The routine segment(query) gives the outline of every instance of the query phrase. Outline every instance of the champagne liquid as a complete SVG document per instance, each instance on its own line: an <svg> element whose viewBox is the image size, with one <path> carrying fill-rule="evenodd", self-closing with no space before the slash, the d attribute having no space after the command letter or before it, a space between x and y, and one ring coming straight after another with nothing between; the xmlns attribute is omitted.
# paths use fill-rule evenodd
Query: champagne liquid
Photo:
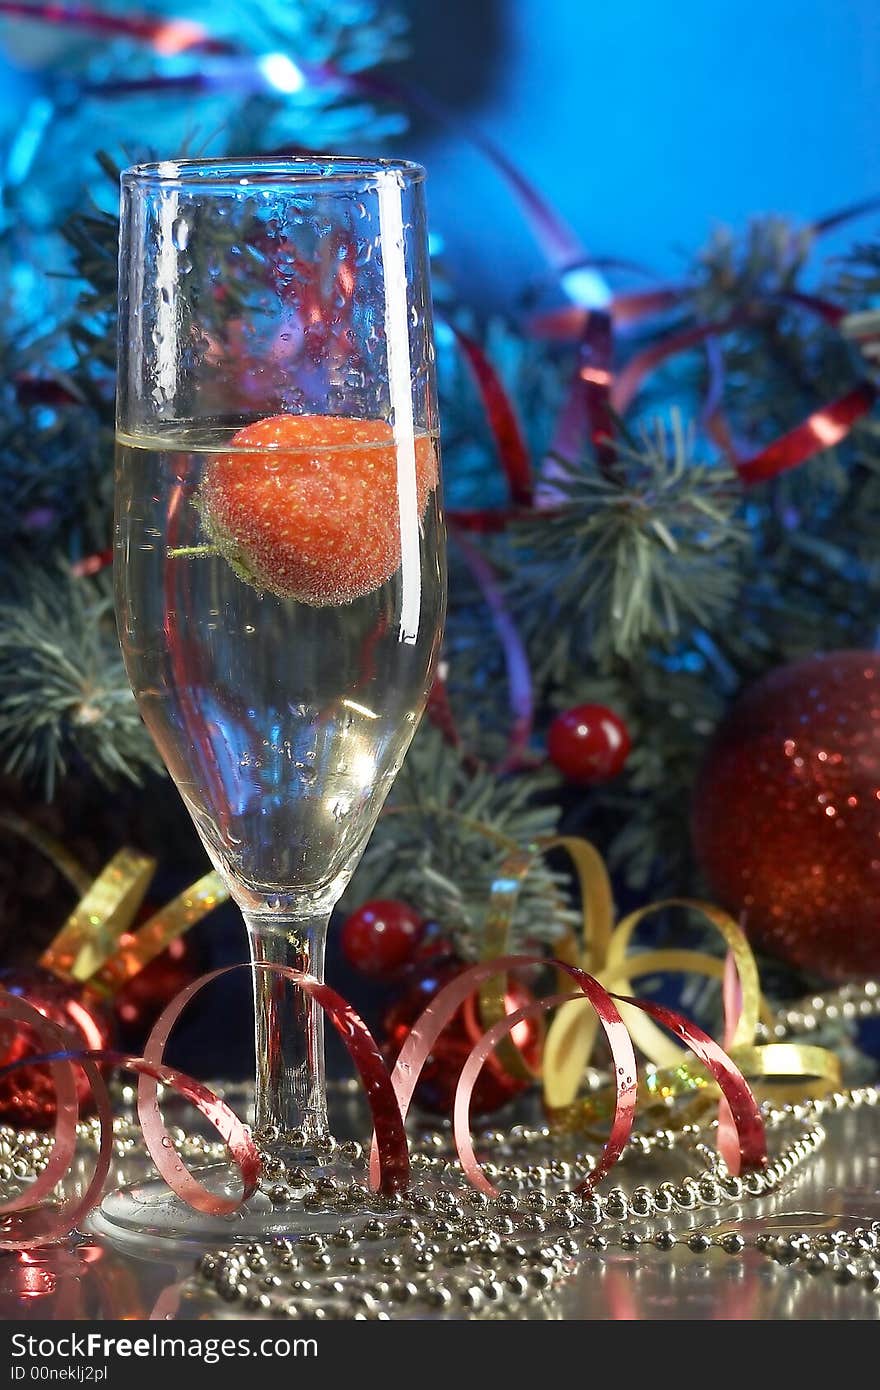
<svg viewBox="0 0 880 1390"><path fill-rule="evenodd" d="M198 493L212 456L241 451L257 474L266 459L229 444L237 425L176 426L172 436L118 439L115 550L118 620L125 665L142 714L207 849L242 908L283 912L294 898L335 899L357 862L414 732L432 679L443 616L444 584L438 490L432 490L422 517L414 504L401 517L403 565L381 587L344 605L317 607L255 588L215 549L203 525ZM319 466L333 468L332 449Z"/></svg>

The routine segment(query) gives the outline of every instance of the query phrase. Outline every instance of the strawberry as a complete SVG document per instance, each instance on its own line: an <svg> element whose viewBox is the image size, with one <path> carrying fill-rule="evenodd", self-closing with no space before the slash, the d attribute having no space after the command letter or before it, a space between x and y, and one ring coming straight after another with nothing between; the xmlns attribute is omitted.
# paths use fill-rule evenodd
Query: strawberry
<svg viewBox="0 0 880 1390"><path fill-rule="evenodd" d="M397 452L391 426L385 420L293 414L268 417L241 428L231 439L232 451L210 457L197 498L208 536L240 576L260 590L316 606L347 604L381 587L397 570L401 561ZM432 439L423 435L415 438L416 515L404 517L405 526L419 525L438 480L437 457Z"/></svg>

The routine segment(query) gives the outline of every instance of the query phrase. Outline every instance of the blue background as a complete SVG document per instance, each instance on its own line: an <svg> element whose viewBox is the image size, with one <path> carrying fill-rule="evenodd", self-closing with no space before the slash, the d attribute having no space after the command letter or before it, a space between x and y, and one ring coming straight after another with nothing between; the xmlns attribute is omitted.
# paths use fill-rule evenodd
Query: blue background
<svg viewBox="0 0 880 1390"><path fill-rule="evenodd" d="M717 223L740 227L754 214L777 211L803 221L880 192L878 101L880 94L880 0L599 0L410 0L412 58L388 70L445 102L463 119L486 132L559 209L592 253L639 260L670 276L677 276ZM542 258L518 209L497 174L462 136L422 118L392 148L427 163L432 227L444 238L446 262L466 299L484 306L510 304L542 270ZM34 76L6 65L0 52L0 146L13 135L38 84ZM231 1055L240 1055L248 1018L242 1001L229 1009L230 1027L223 1040ZM52 41L17 27L14 56L34 59ZM223 1069L216 1038L196 1024L206 1068ZM229 949L240 959L244 937L232 909L225 916ZM355 993L358 983L334 958L331 976L344 993ZM851 244L852 228L825 243L831 253ZM197 1071L201 1063L191 1050L185 1063ZM117 0L117 11L130 12L126 0Z"/></svg>
<svg viewBox="0 0 880 1390"><path fill-rule="evenodd" d="M779 211L804 219L880 191L880 3L876 0L631 0L447 0L446 5L412 3L416 49L412 77L477 122L550 198L594 252L634 258L673 274L717 222L740 225L753 213ZM431 223L444 234L454 263L477 291L502 300L540 269L539 255L497 176L460 140L418 128L401 144L429 166ZM847 246L853 231L848 228L831 248Z"/></svg>
<svg viewBox="0 0 880 1390"><path fill-rule="evenodd" d="M674 275L718 222L739 226L753 213L779 211L803 220L879 191L880 0L581 0L402 0L411 21L412 59L389 68L391 78L402 75L490 135L565 216L592 253L632 258ZM508 191L491 167L462 137L418 118L410 132L394 140L394 152L410 154L429 165L432 226L443 235L450 267L469 298L486 304L510 301L541 268L541 257ZM0 50L0 144L16 130L35 78L4 63ZM11 41L8 52L23 68L39 61L53 45L51 33L0 20ZM848 228L829 247L843 249L853 237Z"/></svg>

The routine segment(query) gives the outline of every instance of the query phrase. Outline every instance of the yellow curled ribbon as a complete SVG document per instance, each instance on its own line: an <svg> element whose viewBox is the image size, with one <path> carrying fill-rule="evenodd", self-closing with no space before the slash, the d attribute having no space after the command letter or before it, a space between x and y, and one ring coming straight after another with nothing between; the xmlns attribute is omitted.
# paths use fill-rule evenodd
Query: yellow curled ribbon
<svg viewBox="0 0 880 1390"><path fill-rule="evenodd" d="M15 815L0 816L0 827L24 840L45 855L82 896L38 961L40 966L61 977L84 983L102 995L112 995L170 944L215 907L228 899L228 891L216 871L206 874L134 931L129 930L141 906L157 865L154 859L129 848L120 849L94 879L65 846L39 827Z"/></svg>
<svg viewBox="0 0 880 1390"><path fill-rule="evenodd" d="M580 889L581 920L579 933L570 931L553 951L559 959L584 969L615 994L632 994L632 980L663 972L691 973L721 981L725 974L725 960L700 951L672 948L630 952L635 932L648 915L676 906L697 912L718 932L737 974L740 998L738 1018L725 1050L755 1088L770 1087L776 1099L802 1099L839 1088L841 1079L839 1058L827 1049L800 1043L759 1044L755 1041L759 1021L772 1027L774 1014L761 992L757 965L746 937L734 919L719 907L699 899L671 898L648 905L629 914L615 926L612 887L603 858L592 844L580 837L556 837L526 850L513 847L500 867L491 891L482 958L487 960L510 953L510 932L518 895L532 865L543 852L563 848L573 863ZM580 1087L592 1056L597 1034L597 1019L586 1000L575 999L560 1005L547 1032L540 1068L546 1110L551 1124L561 1129L578 1129L608 1115L609 1095L601 1092L579 1097ZM697 1093L718 1094L717 1085L702 1068L641 1011L619 1001L618 1006L635 1044L654 1067L641 1083L641 1098L648 1104ZM486 1028L505 1015L505 980L495 976L480 988L480 1015ZM498 1056L510 1073L520 1077L535 1075L509 1038Z"/></svg>

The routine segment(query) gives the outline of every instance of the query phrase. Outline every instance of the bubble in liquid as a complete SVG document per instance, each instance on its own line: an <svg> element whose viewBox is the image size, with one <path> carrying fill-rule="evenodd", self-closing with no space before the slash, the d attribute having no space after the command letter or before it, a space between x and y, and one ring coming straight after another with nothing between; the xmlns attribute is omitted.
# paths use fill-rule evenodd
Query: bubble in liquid
<svg viewBox="0 0 880 1390"><path fill-rule="evenodd" d="M186 219L182 217L178 217L174 222L172 226L172 240L176 249L180 251L185 251L188 245L189 231L189 225Z"/></svg>

